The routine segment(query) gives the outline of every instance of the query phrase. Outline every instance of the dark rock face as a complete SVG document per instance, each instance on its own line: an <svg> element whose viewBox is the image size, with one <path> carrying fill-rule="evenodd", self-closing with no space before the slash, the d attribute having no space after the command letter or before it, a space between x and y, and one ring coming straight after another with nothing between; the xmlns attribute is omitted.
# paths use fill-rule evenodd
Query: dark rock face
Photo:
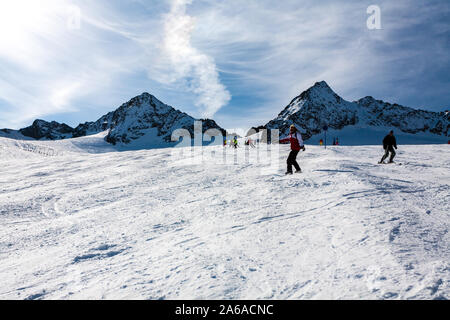
<svg viewBox="0 0 450 320"><path fill-rule="evenodd" d="M372 97L366 97L356 101L357 104L365 109L369 116L368 125L378 126L382 125L395 127L404 132L413 134L421 132L428 132L440 135L448 136L449 124L449 115L444 112L439 113L415 109L414 109L396 104L391 104L380 100L376 100Z"/></svg>
<svg viewBox="0 0 450 320"><path fill-rule="evenodd" d="M366 126L384 126L397 128L404 132L409 133L429 132L435 134L448 136L449 120L449 115L443 112L439 113L413 109L396 104L392 104L377 100L371 97L366 97L354 102L347 101L338 96L325 81L317 83L297 97L273 120L266 124L263 128L272 129L279 129L282 136L288 134L290 125L294 124L302 131L305 141L314 135L321 133L325 124L331 129L339 130L347 126L359 124Z"/></svg>
<svg viewBox="0 0 450 320"><path fill-rule="evenodd" d="M24 136L33 138L37 140L46 139L50 140L54 140L70 138L73 136L74 129L71 127L63 123L63 124L53 121L54 122L49 122L42 120L35 120L31 126L18 131Z"/></svg>

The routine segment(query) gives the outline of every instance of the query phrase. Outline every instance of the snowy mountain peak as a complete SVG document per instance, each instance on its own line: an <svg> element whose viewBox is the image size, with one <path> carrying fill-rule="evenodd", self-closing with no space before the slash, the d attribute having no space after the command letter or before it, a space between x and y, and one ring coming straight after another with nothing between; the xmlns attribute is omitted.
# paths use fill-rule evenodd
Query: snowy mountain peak
<svg viewBox="0 0 450 320"><path fill-rule="evenodd" d="M444 112L439 113L414 109L396 104L391 104L368 96L353 102L346 101L334 92L325 81L320 81L297 97L274 119L268 123L264 127L268 129L279 129L282 136L289 132L289 125L294 124L303 132L305 140L322 132L325 124L332 130L341 130L345 127L357 125L363 128L374 127L380 127L397 128L408 134L424 133L447 136L449 132L449 117Z"/></svg>
<svg viewBox="0 0 450 320"><path fill-rule="evenodd" d="M356 124L358 117L358 109L357 105L344 100L332 90L330 86L324 81L316 83L311 87L292 100L290 104L281 112L277 118L269 122L266 126L269 129L280 129L282 135L287 135L290 125L295 123L300 128L304 129L306 139L315 134L319 133L325 123L329 123L337 128L341 128L349 124Z"/></svg>
<svg viewBox="0 0 450 320"><path fill-rule="evenodd" d="M155 113L160 114L164 114L168 112L172 111L173 108L165 104L158 99L154 96L146 92L144 93L131 99L131 100L123 105L121 106L128 108L146 108L153 111Z"/></svg>
<svg viewBox="0 0 450 320"><path fill-rule="evenodd" d="M307 90L314 91L320 91L325 92L334 93L334 92L331 88L326 81L319 81L321 82L317 82L309 89Z"/></svg>
<svg viewBox="0 0 450 320"><path fill-rule="evenodd" d="M133 98L127 103L129 106L133 106L133 104L137 105L141 104L145 102L155 101L159 103L163 103L154 96L152 95L147 92L145 92Z"/></svg>
<svg viewBox="0 0 450 320"><path fill-rule="evenodd" d="M327 108L327 106L334 104L341 104L344 100L339 96L338 96L324 80L320 82L316 82L314 86L311 87L292 100L290 104L284 109L280 116L286 118L300 111L301 108L307 107L312 104L317 105L323 106L323 108Z"/></svg>
<svg viewBox="0 0 450 320"><path fill-rule="evenodd" d="M310 100L314 100L322 102L326 101L328 102L333 101L339 102L343 99L337 95L325 81L320 81L322 82L318 82L313 86L307 90L306 89L305 98L306 98Z"/></svg>
<svg viewBox="0 0 450 320"><path fill-rule="evenodd" d="M123 105L111 114L110 118L106 119L109 124L110 131L105 140L113 144L129 144L137 140L142 144L161 145L171 143L171 137L173 132L178 129L185 129L190 132L192 138L194 133L194 122L197 120L183 112L163 103L151 94L143 93L142 95L135 97ZM215 128L223 132L225 131L212 120L205 120L203 123L203 132L209 129Z"/></svg>

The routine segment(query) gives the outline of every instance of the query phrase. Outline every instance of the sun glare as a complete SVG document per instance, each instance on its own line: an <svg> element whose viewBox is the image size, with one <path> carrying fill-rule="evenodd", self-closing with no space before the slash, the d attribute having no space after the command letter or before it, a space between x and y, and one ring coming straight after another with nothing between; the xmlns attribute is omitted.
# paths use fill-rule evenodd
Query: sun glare
<svg viewBox="0 0 450 320"><path fill-rule="evenodd" d="M65 1L49 0L2 0L0 3L0 55L15 59L21 56L31 56L39 40L58 32L57 28L64 28L64 22L61 15L64 11Z"/></svg>

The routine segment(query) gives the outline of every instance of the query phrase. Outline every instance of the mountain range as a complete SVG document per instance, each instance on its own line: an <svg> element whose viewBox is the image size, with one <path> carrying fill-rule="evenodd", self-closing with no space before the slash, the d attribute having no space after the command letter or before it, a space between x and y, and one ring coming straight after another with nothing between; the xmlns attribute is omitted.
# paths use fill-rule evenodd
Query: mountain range
<svg viewBox="0 0 450 320"><path fill-rule="evenodd" d="M290 125L295 124L302 132L304 140L308 140L322 133L325 125L334 133L344 132L350 128L358 128L352 131L352 135L360 135L361 131L396 129L402 133L416 136L427 135L429 141L445 142L449 135L450 112L435 112L415 109L374 99L370 96L351 102L344 99L334 92L326 82L322 80L293 99L281 112L277 117L266 124L252 129L279 129L282 136L288 134ZM170 106L165 104L149 93L144 93L127 102L114 111L110 112L94 122L87 122L72 128L66 124L53 121L35 120L31 126L18 130L4 129L0 130L0 136L18 139L57 140L87 136L109 130L105 140L114 145L118 144L125 145L132 144L136 141L141 141L143 146L163 146L171 143L172 132L177 129L187 129L193 137L195 118ZM212 129L218 129L226 136L226 131L213 120L205 118L202 122L202 132Z"/></svg>
<svg viewBox="0 0 450 320"><path fill-rule="evenodd" d="M135 97L115 110L101 117L96 122L87 122L79 125L75 128L54 121L50 122L42 120L35 120L31 126L18 130L4 129L0 130L0 136L4 136L14 138L29 138L37 140L57 140L81 137L96 134L104 131L109 130L105 140L113 145L120 144L126 145L138 140L142 139L154 145L162 145L171 143L172 132L178 129L185 129L189 131L192 138L194 133L194 122L197 120L189 115L163 103L151 94L147 93L143 93L142 95ZM215 120L207 119L202 119L202 131L204 132L210 129L218 129L224 136L225 130L216 124Z"/></svg>
<svg viewBox="0 0 450 320"><path fill-rule="evenodd" d="M332 90L326 82L322 81L302 93L291 101L277 117L257 129L279 129L282 136L288 134L290 125L294 124L302 131L305 141L324 131L325 125L331 130L338 131L350 126L357 126L361 128L391 128L409 134L419 134L423 133L436 135L448 138L450 117L449 112L434 112L415 109L374 99L371 95L353 102L344 100Z"/></svg>

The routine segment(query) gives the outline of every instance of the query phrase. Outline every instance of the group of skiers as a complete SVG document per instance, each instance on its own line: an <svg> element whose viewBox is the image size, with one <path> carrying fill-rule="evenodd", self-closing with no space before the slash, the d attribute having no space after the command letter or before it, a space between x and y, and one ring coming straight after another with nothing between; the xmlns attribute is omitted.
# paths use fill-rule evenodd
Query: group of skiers
<svg viewBox="0 0 450 320"><path fill-rule="evenodd" d="M333 143L332 145L334 146L338 146L339 144L339 138L335 138L333 139ZM319 144L321 146L325 145L324 144L324 140L322 139L320 139Z"/></svg>
<svg viewBox="0 0 450 320"><path fill-rule="evenodd" d="M246 147L247 146L250 146L252 148L256 148L256 147L253 142L253 140L249 139L248 138L245 142Z"/></svg>
<svg viewBox="0 0 450 320"><path fill-rule="evenodd" d="M295 173L301 173L302 171L296 159L300 151L305 151L306 149L301 134L295 126L296 125L291 125L288 137L284 138L279 141L281 143L290 143L291 149L290 153L287 160L287 168L286 175L290 175L293 174L293 167L296 169ZM395 149L397 149L396 139L394 135L394 131L390 131L390 132L383 140L383 145L385 152L379 164L384 164L384 162L389 156L389 163L393 163L393 160L396 155ZM236 135L231 141L224 140L224 148L228 145L237 149L238 147L238 140ZM250 146L255 149L255 146L250 138L245 141L245 146ZM333 145L339 145L339 140L335 138Z"/></svg>
<svg viewBox="0 0 450 320"><path fill-rule="evenodd" d="M228 146L236 148L240 147L239 146L238 140L236 135L234 138L228 141L226 140L224 140L224 144L223 145L224 147ZM252 139L248 139L245 141L245 145L248 146L250 146L252 148L256 148L256 147L253 140Z"/></svg>
<svg viewBox="0 0 450 320"><path fill-rule="evenodd" d="M302 172L300 167L296 160L298 155L301 150L305 151L306 149L301 135L298 131L295 125L290 125L290 132L288 137L280 140L280 143L290 143L291 147L291 151L288 157L287 162L287 168L286 175L289 175L293 174L293 166L296 170L296 173L300 173ZM396 155L394 148L397 149L397 144L396 139L394 135L394 131L390 131L390 132L383 140L383 145L385 152L379 164L384 164L384 161L390 156L389 163L393 163L393 160Z"/></svg>
<svg viewBox="0 0 450 320"><path fill-rule="evenodd" d="M339 144L339 138L337 137L338 138L334 138L333 141L333 146L338 146Z"/></svg>
<svg viewBox="0 0 450 320"><path fill-rule="evenodd" d="M234 136L234 138L228 141L225 138L224 142L224 146L225 148L228 144L228 146L233 147L236 149L238 148L238 141L237 136Z"/></svg>

